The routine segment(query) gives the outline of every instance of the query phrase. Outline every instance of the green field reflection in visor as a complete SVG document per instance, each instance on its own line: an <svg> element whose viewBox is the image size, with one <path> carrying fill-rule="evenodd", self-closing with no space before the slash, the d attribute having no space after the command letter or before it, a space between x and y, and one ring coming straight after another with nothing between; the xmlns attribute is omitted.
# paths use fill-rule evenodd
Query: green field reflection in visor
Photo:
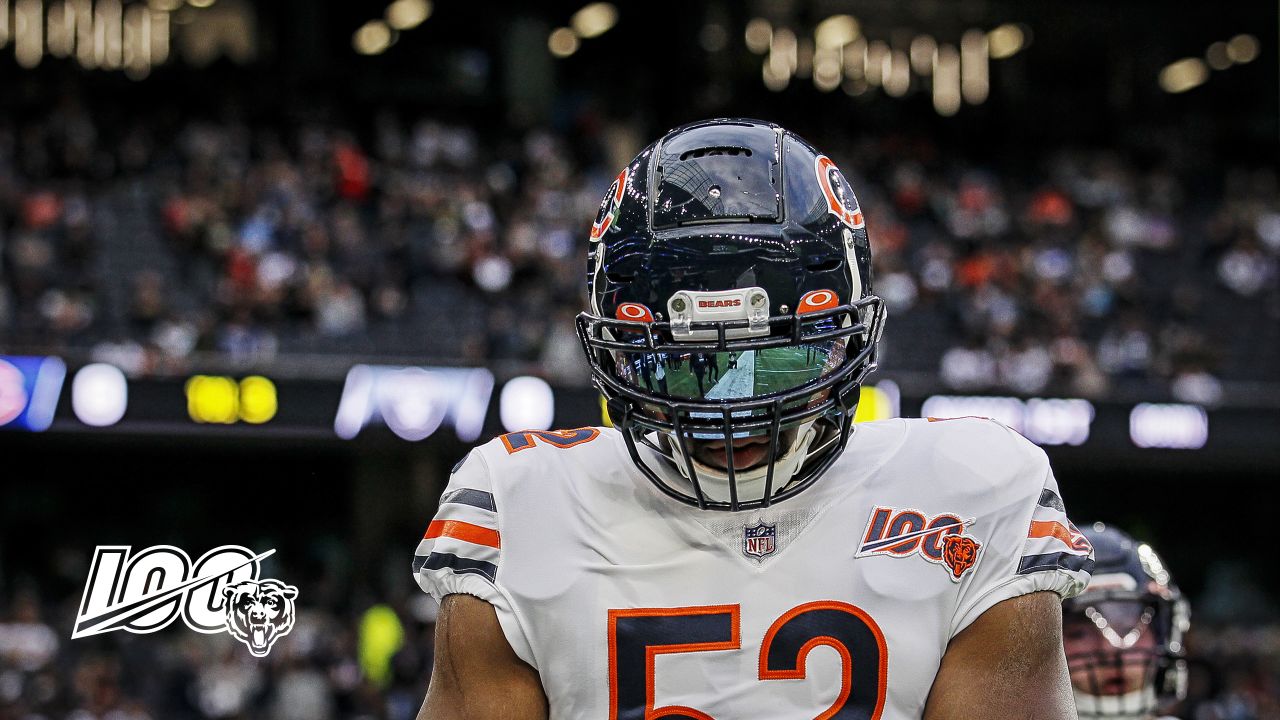
<svg viewBox="0 0 1280 720"><path fill-rule="evenodd" d="M690 400L735 400L788 391L819 379L838 369L845 359L845 339L781 347L718 353L660 353L615 351L617 377L638 389L667 397Z"/></svg>

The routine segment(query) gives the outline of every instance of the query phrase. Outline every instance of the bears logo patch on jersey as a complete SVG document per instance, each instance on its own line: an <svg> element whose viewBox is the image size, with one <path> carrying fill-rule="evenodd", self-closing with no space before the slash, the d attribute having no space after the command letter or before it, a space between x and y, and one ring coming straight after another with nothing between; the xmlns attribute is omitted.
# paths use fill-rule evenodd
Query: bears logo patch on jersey
<svg viewBox="0 0 1280 720"><path fill-rule="evenodd" d="M967 571L975 565L980 546L973 538L963 535L948 535L943 538L943 561L950 570L954 579L958 579Z"/></svg>

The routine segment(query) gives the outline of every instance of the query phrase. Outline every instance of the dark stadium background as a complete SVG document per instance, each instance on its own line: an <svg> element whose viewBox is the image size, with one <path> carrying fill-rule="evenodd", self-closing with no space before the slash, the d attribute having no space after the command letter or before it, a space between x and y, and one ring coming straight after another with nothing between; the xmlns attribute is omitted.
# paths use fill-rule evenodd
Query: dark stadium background
<svg viewBox="0 0 1280 720"><path fill-rule="evenodd" d="M430 16L372 56L354 50L354 33L388 9L383 2L158 1L146 7L170 21L171 49L165 61L128 72L100 66L112 54L60 57L49 29L34 56L21 54L15 22L0 23L0 356L57 357L67 369L47 430L0 429L0 718L413 717L429 672L432 610L412 584L408 562L450 468L468 449L449 419L425 440L406 441L375 420L343 440L334 425L352 366L486 367L494 377L478 442L505 432L499 393L516 376L546 377L555 393L554 428L600 423L599 407L565 330L580 299L587 227L609 179L643 144L676 124L709 116L755 116L782 123L831 153L849 175L867 213L882 291L894 287L880 387L902 416L919 415L927 398L1020 398L1029 436L1047 438L1079 414L1034 423L1028 408L1043 397L1089 403L1088 439L1077 445L1045 443L1074 520L1116 522L1160 551L1193 604L1193 687L1182 716L1199 719L1280 718L1280 585L1276 578L1273 486L1280 475L1280 44L1276 3L751 0L617 3L616 24L559 58L547 41L584 3L433 2ZM158 634L68 640L94 546L175 544L194 556L226 543L278 550L263 571L300 587L300 627L265 661L253 661L226 637L194 635L178 624ZM829 93L817 89L803 59L822 20L845 13L857 18L859 36L904 52L922 34L956 46L967 31L1017 26L1024 47L989 63L989 96L945 115L936 110L930 78L913 72L901 98L847 73ZM118 365L128 374L128 411L108 428L82 423L72 401L73 376L95 361ZM1200 449L1143 448L1130 436L1135 406L1189 407L1208 422ZM768 89L745 29L757 18L800 39L794 69L781 90ZM266 422L217 422L219 392L252 375L270 379L276 406ZM284 201L314 211L320 249L280 219L242 253L273 181ZM273 297L255 279L274 250L285 267L326 269ZM1201 58L1202 82L1175 94L1161 87L1162 70L1183 58ZM0 0L5 19L75 5L43 0ZM1072 284L1091 253L1105 255L1113 278ZM231 379L210 389L209 407L191 399L192 376ZM122 17L146 3L83 0ZM421 163L408 155L419 139L436 153ZM1018 374L1052 355L1052 372ZM925 287L940 266L948 274L943 289ZM1244 35L1221 70L1224 42ZM222 219L191 223L200 211Z"/></svg>

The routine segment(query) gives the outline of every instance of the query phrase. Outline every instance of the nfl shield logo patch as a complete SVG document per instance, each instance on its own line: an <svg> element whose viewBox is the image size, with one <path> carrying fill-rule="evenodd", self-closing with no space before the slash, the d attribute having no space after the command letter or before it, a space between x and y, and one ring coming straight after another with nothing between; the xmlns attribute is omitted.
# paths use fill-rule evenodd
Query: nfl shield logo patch
<svg viewBox="0 0 1280 720"><path fill-rule="evenodd" d="M776 526L761 522L754 526L744 528L743 545L743 553L750 557L762 558L774 553L776 549Z"/></svg>

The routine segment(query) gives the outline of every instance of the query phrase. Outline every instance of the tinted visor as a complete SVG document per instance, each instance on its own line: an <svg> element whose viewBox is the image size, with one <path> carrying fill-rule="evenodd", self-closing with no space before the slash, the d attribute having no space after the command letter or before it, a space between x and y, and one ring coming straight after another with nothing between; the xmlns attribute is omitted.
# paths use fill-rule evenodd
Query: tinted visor
<svg viewBox="0 0 1280 720"><path fill-rule="evenodd" d="M666 353L614 351L615 373L623 382L649 393L680 400L737 400L786 392L824 378L839 368L845 360L847 339L842 338L811 343L765 349L704 353L698 352Z"/></svg>

